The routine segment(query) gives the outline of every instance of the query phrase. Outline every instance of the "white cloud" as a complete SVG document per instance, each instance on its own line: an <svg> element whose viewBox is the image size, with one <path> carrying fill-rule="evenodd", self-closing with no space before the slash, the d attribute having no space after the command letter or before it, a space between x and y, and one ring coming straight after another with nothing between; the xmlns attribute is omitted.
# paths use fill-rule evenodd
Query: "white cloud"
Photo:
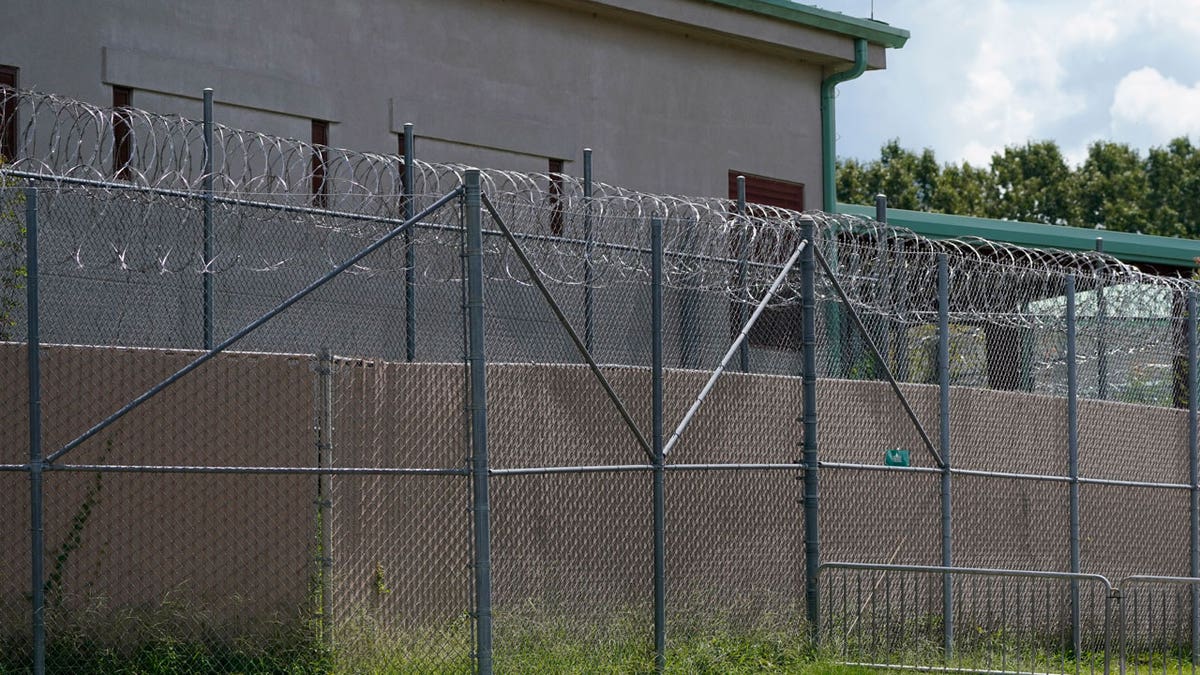
<svg viewBox="0 0 1200 675"><path fill-rule="evenodd" d="M1085 158L1088 141L1103 139L1129 143L1143 150L1182 133L1200 134L1194 125L1200 106L1195 100L1200 84L1191 87L1200 58L1200 0L1077 0L1054 2L1029 0L874 0L875 17L912 31L906 47L888 52L888 69L839 87L839 154L872 159L886 140L897 137L906 148L933 147L941 161L985 163L1006 145L1046 139L1057 141L1070 162ZM872 3L868 0L816 0L818 4L856 16L866 16ZM1155 75L1132 77L1137 70L1150 68Z"/></svg>
<svg viewBox="0 0 1200 675"><path fill-rule="evenodd" d="M980 31L977 51L959 66L966 85L950 105L951 131L963 139L950 151L974 163L984 147L989 149L987 156L1005 146L1043 137L1047 127L1083 113L1087 107L1087 100L1064 66L1065 57L1075 49L1093 49L1117 39L1122 29L1116 10L1101 1L1076 6L1073 12L1060 7L1045 7L1039 20L1031 20L1029 9L1000 0L994 0L987 5L984 24L975 28Z"/></svg>
<svg viewBox="0 0 1200 675"><path fill-rule="evenodd" d="M1116 85L1110 111L1113 121L1114 131L1152 137L1152 142L1163 143L1175 137L1186 135L1200 135L1200 81L1189 87L1163 75L1154 67L1144 67L1126 74Z"/></svg>
<svg viewBox="0 0 1200 675"><path fill-rule="evenodd" d="M989 165L991 160L992 155L1000 149L999 147L990 145L985 145L976 141L971 141L966 144L961 153L961 159L972 166L979 167L985 167Z"/></svg>

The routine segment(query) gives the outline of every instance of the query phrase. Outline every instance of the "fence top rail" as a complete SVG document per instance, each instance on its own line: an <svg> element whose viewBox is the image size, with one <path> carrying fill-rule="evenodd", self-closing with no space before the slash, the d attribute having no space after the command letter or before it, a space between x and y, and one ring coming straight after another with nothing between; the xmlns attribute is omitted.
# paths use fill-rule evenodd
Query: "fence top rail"
<svg viewBox="0 0 1200 675"><path fill-rule="evenodd" d="M841 569L867 571L899 572L984 576L1001 576L1025 578L1053 579L1071 581L1096 581L1102 583L1109 591L1115 587L1106 577L1096 574L1033 570L1017 570L994 568L955 567L896 564L883 564L848 562L827 562L820 565L820 569Z"/></svg>
<svg viewBox="0 0 1200 675"><path fill-rule="evenodd" d="M1162 584L1192 586L1200 589L1200 577L1183 577L1156 575L1131 575L1121 578L1116 584L1116 588L1123 590L1127 585L1143 583L1150 584Z"/></svg>

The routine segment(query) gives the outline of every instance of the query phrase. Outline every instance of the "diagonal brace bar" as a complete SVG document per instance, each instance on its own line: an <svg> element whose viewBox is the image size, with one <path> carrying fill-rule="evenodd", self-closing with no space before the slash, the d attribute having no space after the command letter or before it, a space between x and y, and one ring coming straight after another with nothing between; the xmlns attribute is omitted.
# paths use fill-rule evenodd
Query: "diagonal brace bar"
<svg viewBox="0 0 1200 675"><path fill-rule="evenodd" d="M561 307L544 283L512 232L506 225L487 195L483 193L482 200L485 207L512 247L514 252L534 283L545 299L558 320L565 329L579 352L626 424L652 464L656 460L653 449L636 424L622 400L600 370L592 355L567 318Z"/></svg>
<svg viewBox="0 0 1200 675"><path fill-rule="evenodd" d="M53 462L79 446L217 355L224 351L346 270L383 246L416 223L437 211L463 193L464 188L460 187L440 198L419 213L404 222L330 271L278 305L213 348L201 355L178 371L157 384L46 458L47 463Z"/></svg>
<svg viewBox="0 0 1200 675"><path fill-rule="evenodd" d="M946 464L941 455L934 445L901 389L869 332L863 324L859 315L819 249L814 247L815 257L840 299L852 321L863 337L873 357L882 370L893 391L899 400L904 410L939 468L946 468Z"/></svg>
<svg viewBox="0 0 1200 675"><path fill-rule="evenodd" d="M696 413L734 356L748 337L749 332L762 314L770 301L776 294L793 267L809 243L804 240L797 248L785 264L724 356L679 424L673 432L664 447L663 453L664 457L670 453L682 434L690 424Z"/></svg>

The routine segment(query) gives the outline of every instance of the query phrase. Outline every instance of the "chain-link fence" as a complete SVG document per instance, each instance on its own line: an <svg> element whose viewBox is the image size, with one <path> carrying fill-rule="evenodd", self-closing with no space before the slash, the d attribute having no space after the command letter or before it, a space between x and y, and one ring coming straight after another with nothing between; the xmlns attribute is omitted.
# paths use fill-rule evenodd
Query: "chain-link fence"
<svg viewBox="0 0 1200 675"><path fill-rule="evenodd" d="M0 89L21 151L0 168L0 361L6 374L0 418L0 495L7 515L0 554L0 671L270 671L419 672L782 668L809 659L822 617L820 561L1041 570L1075 574L1193 576L1198 572L1194 282L1147 275L1104 254L1029 250L986 240L933 240L865 219L703 199L649 195L566 176L487 171L325 148L199 122ZM919 599L952 618L958 585L925 581Z"/></svg>

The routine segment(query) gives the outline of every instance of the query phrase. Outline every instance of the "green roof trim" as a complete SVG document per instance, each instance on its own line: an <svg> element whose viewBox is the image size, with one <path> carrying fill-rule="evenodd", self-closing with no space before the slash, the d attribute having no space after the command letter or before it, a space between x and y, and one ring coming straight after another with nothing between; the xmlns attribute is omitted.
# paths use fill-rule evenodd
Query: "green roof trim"
<svg viewBox="0 0 1200 675"><path fill-rule="evenodd" d="M1196 268L1195 258L1200 257L1200 240L1187 239L1015 221L999 220L896 209L888 209L888 223L909 229L921 235L937 239L975 237L1032 248L1077 251L1094 251L1096 239L1103 238L1103 252L1124 262L1148 264L1190 270ZM838 203L837 212L871 218L875 216L874 207Z"/></svg>
<svg viewBox="0 0 1200 675"><path fill-rule="evenodd" d="M800 4L787 0L706 0L707 2L767 16L810 27L845 35L854 38L863 38L869 42L891 48L902 48L910 37L909 31L891 26L885 23L869 19L854 18L840 13Z"/></svg>

